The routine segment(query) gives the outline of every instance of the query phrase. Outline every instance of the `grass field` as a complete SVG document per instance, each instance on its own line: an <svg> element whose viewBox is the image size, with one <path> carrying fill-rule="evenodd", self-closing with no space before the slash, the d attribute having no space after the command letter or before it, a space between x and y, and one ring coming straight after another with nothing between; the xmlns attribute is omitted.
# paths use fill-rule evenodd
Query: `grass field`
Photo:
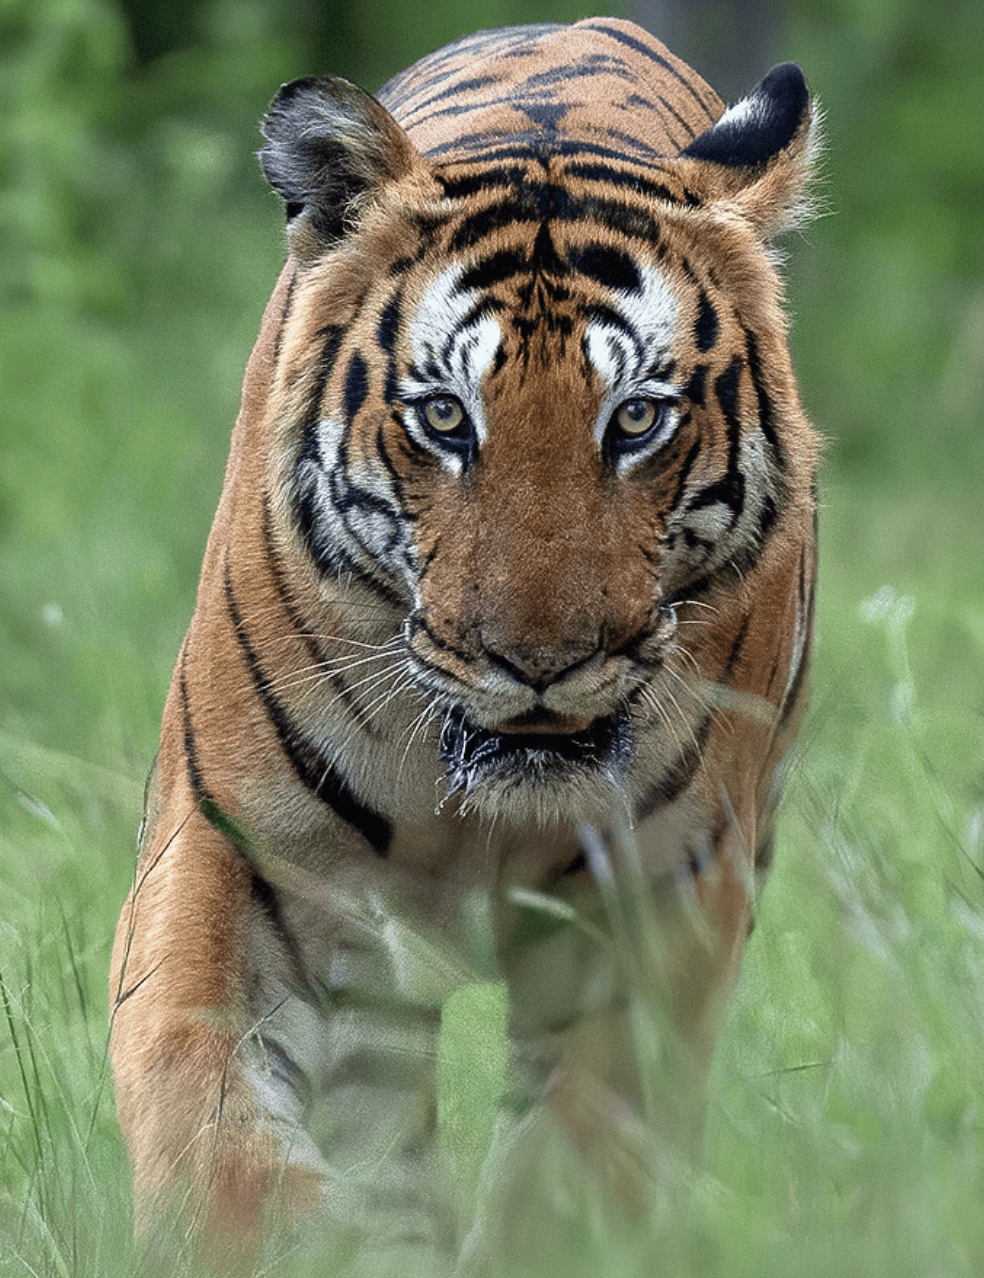
<svg viewBox="0 0 984 1278"><path fill-rule="evenodd" d="M531 1259L508 1273L823 1278L970 1278L984 1272L984 586L982 551L984 299L977 260L943 244L929 179L948 151L913 148L905 179L933 229L921 237L909 210L875 219L879 179L867 173L869 150L851 138L846 104L857 85L814 31L815 77L830 79L830 204L846 211L818 223L792 251L794 344L809 408L830 439L823 485L822 562L814 700L785 805L776 867L762 901L715 1064L704 1158L672 1168L646 1219L631 1228L615 1222L555 1139L529 1137L552 1208L523 1235ZM111 932L131 877L144 778L153 755L164 690L192 602L201 552L216 500L243 366L280 261L278 209L236 157L253 139L175 118L160 125L137 158L108 144L101 156L128 197L90 257L38 250L12 267L0 314L0 1043L0 1274L84 1278L135 1271L126 1162L115 1120L106 1057L106 983ZM873 111L885 131L920 105L915 91ZM385 1261L370 1251L344 1272L381 1275ZM309 1255L288 1263L282 1273L326 1273Z"/></svg>

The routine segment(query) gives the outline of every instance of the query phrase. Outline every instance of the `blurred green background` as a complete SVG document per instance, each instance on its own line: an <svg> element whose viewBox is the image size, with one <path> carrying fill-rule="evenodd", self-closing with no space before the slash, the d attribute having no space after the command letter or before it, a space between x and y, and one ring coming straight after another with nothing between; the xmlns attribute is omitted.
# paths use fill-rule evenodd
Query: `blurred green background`
<svg viewBox="0 0 984 1278"><path fill-rule="evenodd" d="M826 438L815 699L789 796L781 849L725 1041L712 1165L727 1191L693 1226L680 1272L738 1272L736 1218L755 1235L761 1273L982 1273L984 1145L978 1113L984 1091L984 589L984 156L979 95L984 74L984 10L978 0L808 0L647 4L604 6L651 27L732 99L780 59L800 62L826 113L823 216L786 244L794 353L807 406ZM191 611L204 542L216 503L244 365L283 257L281 204L259 177L257 122L279 82L328 70L372 88L425 52L475 27L584 16L568 0L173 0L1 0L0 14L0 900L0 1258L37 1273L108 1272L129 1226L78 1222L126 1180L106 1085L104 995L110 933L132 872L135 831L170 670ZM825 1222L836 1219L839 1245L824 1251Z"/></svg>

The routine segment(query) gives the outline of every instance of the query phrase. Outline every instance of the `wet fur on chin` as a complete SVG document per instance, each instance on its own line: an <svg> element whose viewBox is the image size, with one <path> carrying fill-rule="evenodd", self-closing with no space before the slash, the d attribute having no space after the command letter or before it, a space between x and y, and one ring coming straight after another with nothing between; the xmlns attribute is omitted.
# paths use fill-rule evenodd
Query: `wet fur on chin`
<svg viewBox="0 0 984 1278"><path fill-rule="evenodd" d="M461 813L501 821L553 826L562 822L608 822L627 805L627 775L634 750L628 713L623 708L576 734L498 734L470 723L460 710L448 710L441 728L440 747L446 770L446 798L456 800Z"/></svg>

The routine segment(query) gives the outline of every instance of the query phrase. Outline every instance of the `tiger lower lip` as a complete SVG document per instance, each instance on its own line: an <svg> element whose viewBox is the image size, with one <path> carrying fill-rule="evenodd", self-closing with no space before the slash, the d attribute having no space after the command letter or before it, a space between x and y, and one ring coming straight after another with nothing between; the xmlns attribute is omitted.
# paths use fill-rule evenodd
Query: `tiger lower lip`
<svg viewBox="0 0 984 1278"><path fill-rule="evenodd" d="M519 731L499 732L484 728L468 719L460 708L447 711L441 731L440 747L450 793L466 790L481 782L499 780L519 782L533 772L540 779L546 774L559 778L581 769L626 771L631 751L628 715L622 710L590 722L578 732L557 731L557 715L546 720L552 730L534 730L534 722L523 723Z"/></svg>
<svg viewBox="0 0 984 1278"><path fill-rule="evenodd" d="M588 731L593 721L590 717L566 715L552 711L534 711L495 724L490 730L504 737L514 736L539 735L571 736Z"/></svg>

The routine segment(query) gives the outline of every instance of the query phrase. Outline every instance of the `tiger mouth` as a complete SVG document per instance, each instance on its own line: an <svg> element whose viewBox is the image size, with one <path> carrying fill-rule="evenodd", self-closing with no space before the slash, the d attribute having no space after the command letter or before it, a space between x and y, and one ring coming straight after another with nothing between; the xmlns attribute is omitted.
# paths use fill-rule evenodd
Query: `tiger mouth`
<svg viewBox="0 0 984 1278"><path fill-rule="evenodd" d="M446 711L440 732L440 755L445 768L449 795L465 794L479 786L504 785L513 788L521 785L548 786L587 773L601 773L619 787L624 780L631 756L631 736L628 712L622 707L610 715L598 718L576 731L538 731L523 724L516 732L490 730L470 720L459 706Z"/></svg>

